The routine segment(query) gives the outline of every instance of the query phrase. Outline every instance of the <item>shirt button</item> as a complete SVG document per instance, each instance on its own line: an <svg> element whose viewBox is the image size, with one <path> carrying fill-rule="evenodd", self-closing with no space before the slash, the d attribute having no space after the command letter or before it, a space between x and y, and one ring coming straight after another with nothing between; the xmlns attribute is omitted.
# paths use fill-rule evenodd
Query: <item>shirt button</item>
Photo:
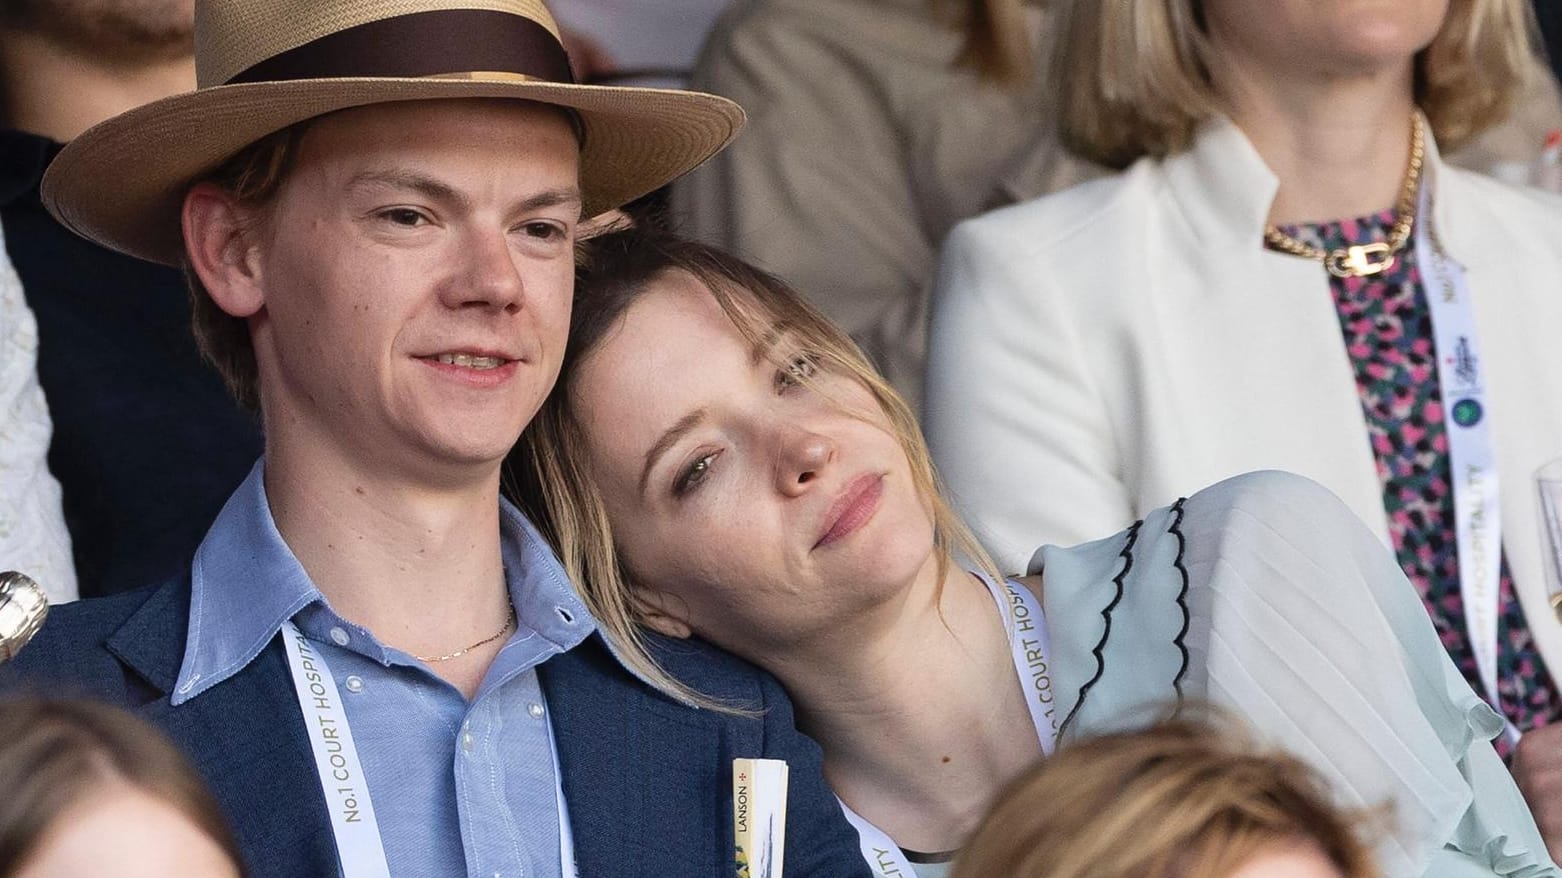
<svg viewBox="0 0 1562 878"><path fill-rule="evenodd" d="M463 724L462 729L460 742L463 750L468 753L472 751L474 744L473 736L470 732L469 724Z"/></svg>
<svg viewBox="0 0 1562 878"><path fill-rule="evenodd" d="M349 692L358 693L362 691L364 687L364 683L361 677L354 675L350 675L345 680L345 685Z"/></svg>
<svg viewBox="0 0 1562 878"><path fill-rule="evenodd" d="M542 705L534 702L529 705L528 710L529 714L534 718L541 718L544 714L544 709Z"/></svg>
<svg viewBox="0 0 1562 878"><path fill-rule="evenodd" d="M331 640L338 646L346 647L350 641L348 634L341 626L331 628L329 633Z"/></svg>

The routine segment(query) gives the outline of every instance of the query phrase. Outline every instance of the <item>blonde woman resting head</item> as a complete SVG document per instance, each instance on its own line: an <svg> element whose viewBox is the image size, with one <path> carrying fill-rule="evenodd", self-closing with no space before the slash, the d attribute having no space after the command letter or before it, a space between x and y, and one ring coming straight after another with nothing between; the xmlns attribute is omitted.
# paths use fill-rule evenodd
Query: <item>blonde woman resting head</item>
<svg viewBox="0 0 1562 878"><path fill-rule="evenodd" d="M1344 813L1333 805L1325 780L1289 753L1261 751L1238 722L1217 716L1181 716L1142 729L1103 735L1082 741L1015 781L1000 798L960 856L953 878L1378 878L1381 874L1359 832L1392 815Z"/></svg>
<svg viewBox="0 0 1562 878"><path fill-rule="evenodd" d="M1148 515L1128 530L1073 548L1039 547L1032 566L1043 576L1007 581L997 576L937 488L925 446L905 405L842 334L779 281L722 252L633 228L593 239L579 274L569 349L559 384L511 458L510 471L518 499L549 536L619 654L648 681L681 698L721 709L661 671L656 657L679 638L702 637L771 671L791 693L801 725L823 748L825 773L861 834L864 857L883 875L940 875L1001 788L1060 743L1113 726L1181 694L1213 700L1318 767L1345 804L1393 802L1403 825L1378 848L1390 875L1452 875L1504 867L1504 874L1555 874L1514 785L1488 744L1497 720L1449 665L1423 612L1392 559L1332 495L1308 481L1276 472L1239 476Z"/></svg>

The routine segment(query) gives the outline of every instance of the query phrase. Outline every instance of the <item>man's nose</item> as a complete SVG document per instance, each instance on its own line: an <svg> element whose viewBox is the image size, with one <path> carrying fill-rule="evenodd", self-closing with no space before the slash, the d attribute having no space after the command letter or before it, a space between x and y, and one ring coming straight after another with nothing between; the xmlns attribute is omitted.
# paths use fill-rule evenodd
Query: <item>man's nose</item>
<svg viewBox="0 0 1562 878"><path fill-rule="evenodd" d="M780 441L777 475L778 487L787 496L798 496L814 487L814 483L835 461L837 450L835 443L827 435L800 428L789 428Z"/></svg>
<svg viewBox="0 0 1562 878"><path fill-rule="evenodd" d="M463 269L446 288L444 293L445 305L454 308L478 307L514 313L520 309L524 300L525 286L507 235L499 231L471 234L463 244L459 258L463 263Z"/></svg>

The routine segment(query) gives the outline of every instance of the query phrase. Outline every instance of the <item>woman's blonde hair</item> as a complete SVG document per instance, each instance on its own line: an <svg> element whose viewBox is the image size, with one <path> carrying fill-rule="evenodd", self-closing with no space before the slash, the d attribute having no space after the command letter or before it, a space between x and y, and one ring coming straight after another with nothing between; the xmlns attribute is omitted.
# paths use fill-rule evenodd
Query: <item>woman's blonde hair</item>
<svg viewBox="0 0 1562 878"><path fill-rule="evenodd" d="M1216 112L1220 102L1208 76L1211 48L1203 28L1201 0L1057 0L1050 79L1058 90L1059 127L1065 146L1087 159L1120 169L1145 156L1163 157L1189 148L1198 126ZM1527 0L1449 0L1448 12L1433 42L1415 58L1415 96L1443 150L1453 150L1507 116L1536 65L1536 26Z"/></svg>
<svg viewBox="0 0 1562 878"><path fill-rule="evenodd" d="M780 280L722 251L649 227L633 227L603 234L582 246L567 351L559 380L506 463L505 489L551 542L602 631L627 665L666 694L691 704L728 710L673 678L657 662L645 637L633 577L616 552L608 509L589 472L589 438L574 408L573 384L581 365L654 281L670 272L686 272L701 282L756 351L772 352L765 339L783 331L818 360L819 371L847 375L869 390L908 457L914 482L931 511L940 578L958 554L992 574L992 562L942 498L930 456L911 409L873 367L849 337Z"/></svg>
<svg viewBox="0 0 1562 878"><path fill-rule="evenodd" d="M1292 755L1256 751L1243 728L1234 721L1196 711L1194 716L1183 714L1142 730L1104 735L1076 743L1011 784L966 844L951 875L958 878L1223 878L1263 851L1297 842L1312 842L1346 878L1376 878L1380 875L1371 853L1352 828L1361 823L1336 810L1319 775Z"/></svg>

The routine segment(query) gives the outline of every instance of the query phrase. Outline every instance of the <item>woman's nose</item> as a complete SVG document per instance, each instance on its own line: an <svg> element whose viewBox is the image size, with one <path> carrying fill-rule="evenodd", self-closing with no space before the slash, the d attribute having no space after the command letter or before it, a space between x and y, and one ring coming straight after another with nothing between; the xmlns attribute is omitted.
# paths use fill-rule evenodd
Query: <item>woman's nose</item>
<svg viewBox="0 0 1562 878"><path fill-rule="evenodd" d="M828 436L807 430L795 430L784 440L781 450L781 460L777 470L778 486L783 493L793 497L813 488L812 484L833 462L836 456L836 446Z"/></svg>

